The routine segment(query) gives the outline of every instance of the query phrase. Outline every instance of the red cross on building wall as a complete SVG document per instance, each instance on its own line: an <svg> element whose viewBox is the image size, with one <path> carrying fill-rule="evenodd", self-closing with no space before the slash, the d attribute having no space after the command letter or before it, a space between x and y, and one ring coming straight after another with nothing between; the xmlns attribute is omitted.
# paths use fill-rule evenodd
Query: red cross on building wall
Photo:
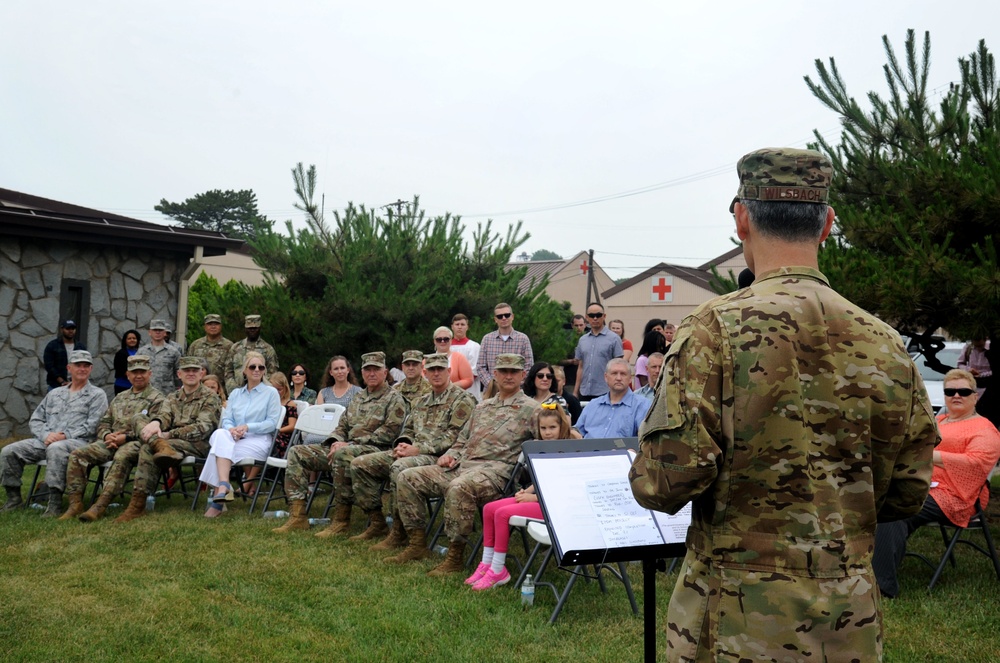
<svg viewBox="0 0 1000 663"><path fill-rule="evenodd" d="M585 260L580 264L579 268L582 272L584 276L586 276L589 268L589 266L586 260Z"/></svg>
<svg viewBox="0 0 1000 663"><path fill-rule="evenodd" d="M664 275L651 277L651 302L666 303L672 302L672 291L673 277L669 275Z"/></svg>

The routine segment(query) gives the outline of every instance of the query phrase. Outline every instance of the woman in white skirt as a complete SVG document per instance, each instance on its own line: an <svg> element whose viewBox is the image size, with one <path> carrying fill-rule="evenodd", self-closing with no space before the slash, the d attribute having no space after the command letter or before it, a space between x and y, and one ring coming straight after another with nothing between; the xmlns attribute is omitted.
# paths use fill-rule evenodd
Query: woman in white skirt
<svg viewBox="0 0 1000 663"><path fill-rule="evenodd" d="M231 393L222 416L222 427L214 432L209 440L211 449L200 477L202 482L217 488L209 503L205 517L215 517L223 513L225 502L233 501L233 489L228 481L233 462L249 458L261 461L266 460L275 433L279 428L284 412L278 391L265 380L265 358L258 352L247 352L242 370L246 378L246 384Z"/></svg>

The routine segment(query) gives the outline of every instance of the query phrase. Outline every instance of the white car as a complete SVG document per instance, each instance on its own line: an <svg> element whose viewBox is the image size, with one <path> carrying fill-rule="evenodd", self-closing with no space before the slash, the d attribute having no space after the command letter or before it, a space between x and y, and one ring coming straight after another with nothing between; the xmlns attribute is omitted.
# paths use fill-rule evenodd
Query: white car
<svg viewBox="0 0 1000 663"><path fill-rule="evenodd" d="M925 356L920 352L911 352L911 356L916 364L923 380L935 414L944 407L945 401L943 390L943 382L944 374L937 371L927 366ZM965 344L961 342L946 341L942 349L937 352L936 359L948 367L956 367L957 363Z"/></svg>

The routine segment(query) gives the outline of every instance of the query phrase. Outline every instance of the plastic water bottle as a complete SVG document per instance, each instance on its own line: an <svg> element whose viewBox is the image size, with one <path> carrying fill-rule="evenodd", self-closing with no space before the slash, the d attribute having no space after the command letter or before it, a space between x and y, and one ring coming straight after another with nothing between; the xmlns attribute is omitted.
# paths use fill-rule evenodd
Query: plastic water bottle
<svg viewBox="0 0 1000 663"><path fill-rule="evenodd" d="M29 505L29 508L34 509L41 510L46 508L46 505L43 504L38 502L34 502Z"/></svg>
<svg viewBox="0 0 1000 663"><path fill-rule="evenodd" d="M308 521L311 526L328 526L331 522L331 518L309 518Z"/></svg>
<svg viewBox="0 0 1000 663"><path fill-rule="evenodd" d="M447 554L448 548L445 546L441 545L437 545L434 547L434 551L438 554L442 555L442 556Z"/></svg>
<svg viewBox="0 0 1000 663"><path fill-rule="evenodd" d="M521 602L523 607L529 607L533 606L533 603L535 591L535 586L533 578L531 574L528 574L522 583L521 588Z"/></svg>
<svg viewBox="0 0 1000 663"><path fill-rule="evenodd" d="M148 495L146 501L145 508L146 512L150 512L154 511L155 507L155 497L152 495Z"/></svg>
<svg viewBox="0 0 1000 663"><path fill-rule="evenodd" d="M264 512L263 517L266 518L271 519L288 517L290 515L289 512L282 510L275 511L268 511Z"/></svg>

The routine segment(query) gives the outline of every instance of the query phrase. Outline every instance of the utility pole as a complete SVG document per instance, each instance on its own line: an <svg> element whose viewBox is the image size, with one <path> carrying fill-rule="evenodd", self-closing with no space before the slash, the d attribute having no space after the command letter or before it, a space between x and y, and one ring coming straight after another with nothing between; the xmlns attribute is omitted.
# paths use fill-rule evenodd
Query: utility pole
<svg viewBox="0 0 1000 663"><path fill-rule="evenodd" d="M584 309L593 303L601 304L599 291L598 291L594 275L594 250L588 250L588 261L586 266L587 286L586 297L584 305Z"/></svg>
<svg viewBox="0 0 1000 663"><path fill-rule="evenodd" d="M389 203L383 206L383 209L394 207L396 208L396 216L401 217L403 213L402 211L403 207L409 204L401 199L399 199L393 203Z"/></svg>

